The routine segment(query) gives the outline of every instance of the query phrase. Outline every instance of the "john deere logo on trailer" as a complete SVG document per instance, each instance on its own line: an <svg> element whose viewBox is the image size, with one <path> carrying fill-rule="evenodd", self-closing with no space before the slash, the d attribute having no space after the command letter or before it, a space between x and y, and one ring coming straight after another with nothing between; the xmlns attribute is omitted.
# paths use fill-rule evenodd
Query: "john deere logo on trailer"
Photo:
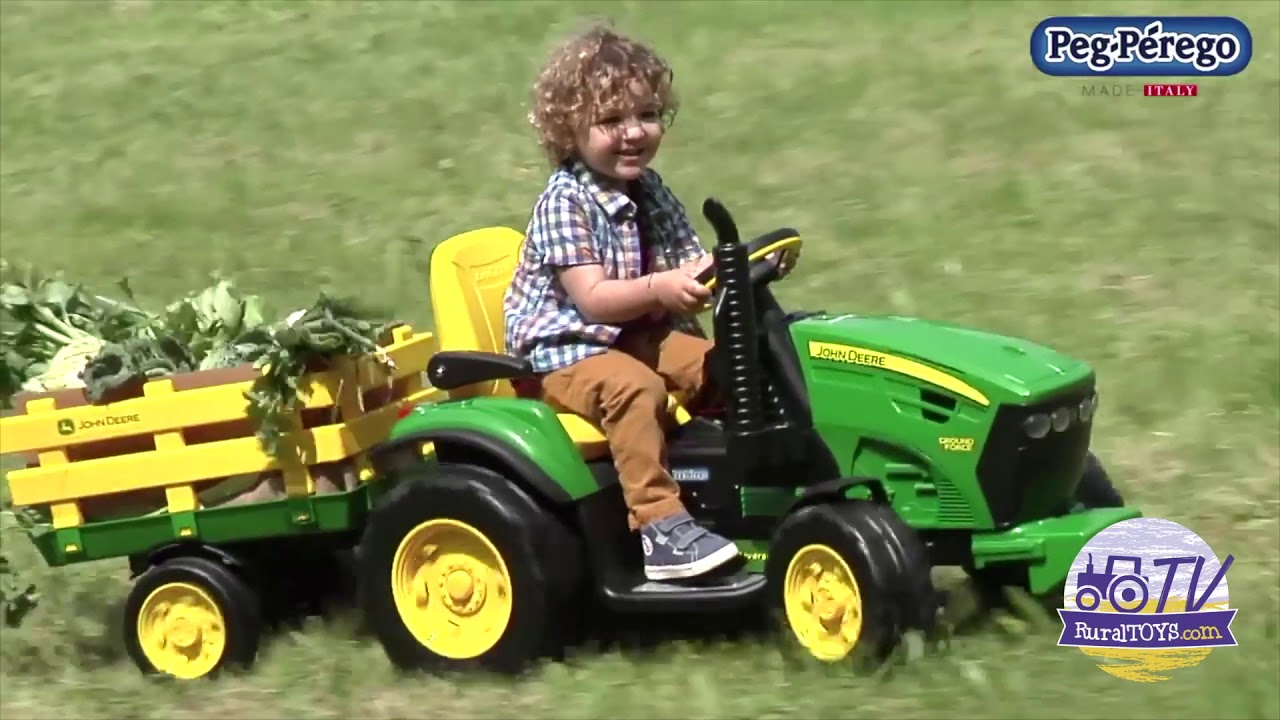
<svg viewBox="0 0 1280 720"><path fill-rule="evenodd" d="M91 430L108 428L141 422L140 416L136 413L124 415L110 416L81 420L77 429L82 430ZM57 432L64 437L76 433L77 425L74 419L64 417L57 422Z"/></svg>

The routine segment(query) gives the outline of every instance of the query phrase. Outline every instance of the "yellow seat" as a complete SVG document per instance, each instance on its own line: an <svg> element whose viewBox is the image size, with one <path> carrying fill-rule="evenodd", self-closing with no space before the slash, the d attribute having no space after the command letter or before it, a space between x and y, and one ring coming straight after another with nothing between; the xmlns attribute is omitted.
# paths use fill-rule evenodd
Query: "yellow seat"
<svg viewBox="0 0 1280 720"><path fill-rule="evenodd" d="M522 233L507 227L488 227L465 232L446 239L433 249L429 263L430 294L435 322L435 334L441 351L474 351L505 353L504 294L513 277L523 239ZM608 453L607 443L601 428L586 418L572 413L559 413L557 418L586 459L595 458ZM515 396L514 388L508 380L493 380L457 388L447 393L455 399L483 396ZM676 423L686 422L689 417L677 393L668 396L668 409Z"/></svg>

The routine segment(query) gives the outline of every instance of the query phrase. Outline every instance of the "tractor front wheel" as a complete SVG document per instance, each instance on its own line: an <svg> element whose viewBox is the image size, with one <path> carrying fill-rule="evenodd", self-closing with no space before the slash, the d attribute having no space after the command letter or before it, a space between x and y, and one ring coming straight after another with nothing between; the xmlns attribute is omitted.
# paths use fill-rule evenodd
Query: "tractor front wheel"
<svg viewBox="0 0 1280 720"><path fill-rule="evenodd" d="M1125 503L1102 463L1093 452L1088 452L1083 472L1068 506L1063 511L1069 513L1092 509L1124 507ZM1014 588L1025 591L1028 585L1027 569L1022 566L992 566L980 569L966 565L964 569L971 579L983 606L988 609L1005 606L1005 588ZM1041 603L1051 610L1055 610L1061 606L1062 594L1060 589L1040 598Z"/></svg>
<svg viewBox="0 0 1280 720"><path fill-rule="evenodd" d="M930 562L920 538L891 509L872 502L849 501L806 506L785 519L776 531L765 570L773 606L793 640L811 656L825 662L848 662L867 670L883 662L899 644L905 632L915 629L931 635L937 618L937 598L930 577Z"/></svg>
<svg viewBox="0 0 1280 720"><path fill-rule="evenodd" d="M1076 489L1073 500L1073 509L1086 509L1124 507L1124 501L1102 464L1093 452L1089 452L1086 459L1086 465Z"/></svg>

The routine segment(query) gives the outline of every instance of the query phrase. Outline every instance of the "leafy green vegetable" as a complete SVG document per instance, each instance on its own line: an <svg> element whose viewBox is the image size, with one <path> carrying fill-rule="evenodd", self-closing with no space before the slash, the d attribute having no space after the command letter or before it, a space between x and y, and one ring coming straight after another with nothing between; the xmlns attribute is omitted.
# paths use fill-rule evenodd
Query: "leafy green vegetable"
<svg viewBox="0 0 1280 720"><path fill-rule="evenodd" d="M220 279L212 286L169 304L162 316L152 318L142 332L122 342L110 343L85 368L84 378L90 400L98 403L115 391L134 383L169 374L233 366L252 360L251 347L246 347L239 337L246 332L263 326L263 302L256 296L243 297L229 280Z"/></svg>
<svg viewBox="0 0 1280 720"><path fill-rule="evenodd" d="M168 305L162 323L164 330L185 346L192 357L196 358L199 369L234 366L243 360L232 349L242 334L265 325L263 301L257 296L242 296L229 280L221 279L214 285Z"/></svg>
<svg viewBox="0 0 1280 720"><path fill-rule="evenodd" d="M316 304L299 315L265 329L249 332L241 341L252 349L245 352L255 355L255 365L266 370L255 382L249 393L250 415L255 423L259 440L268 454L277 455L280 451L280 440L292 429L292 418L300 399L305 402L306 397L298 382L314 360L372 352L389 369L392 361L382 353L377 343L397 322L375 322L362 318L364 314L351 302L321 294Z"/></svg>
<svg viewBox="0 0 1280 720"><path fill-rule="evenodd" d="M97 356L86 364L83 374L88 399L95 403L101 402L108 397L110 392L124 387L133 382L143 382L147 379L194 370L197 364L188 351L171 336L162 335L153 339L141 337L105 345Z"/></svg>
<svg viewBox="0 0 1280 720"><path fill-rule="evenodd" d="M30 382L45 373L59 351L72 344L96 338L103 343L122 342L146 332L146 328L154 323L154 317L134 307L88 293L80 286L67 283L59 278L42 276L32 268L20 269L0 259L0 354L0 399L6 407L10 404L12 396Z"/></svg>
<svg viewBox="0 0 1280 720"><path fill-rule="evenodd" d="M17 390L83 386L87 398L94 403L106 401L125 388L164 375L251 364L263 371L247 395L250 413L265 451L276 455L301 398L298 383L303 374L341 356L368 353L382 357L377 347L387 330L398 323L371 319L376 315L348 300L321 293L316 303L273 323L267 323L267 308L259 296L241 294L230 280L217 277L212 285L168 304L161 313L141 310L127 279L116 284L125 297L120 301L92 294L82 287L31 273L20 274L7 266L3 269L9 276L0 287L0 393L7 405Z"/></svg>

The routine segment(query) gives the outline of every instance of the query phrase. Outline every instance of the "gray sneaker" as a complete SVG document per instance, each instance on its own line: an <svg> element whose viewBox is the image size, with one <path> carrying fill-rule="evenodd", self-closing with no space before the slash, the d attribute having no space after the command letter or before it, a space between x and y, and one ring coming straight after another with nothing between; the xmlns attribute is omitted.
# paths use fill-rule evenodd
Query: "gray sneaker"
<svg viewBox="0 0 1280 720"><path fill-rule="evenodd" d="M740 551L732 542L703 528L685 511L650 524L641 529L641 542L644 554L645 573L647 578L654 581L689 578L705 574L738 557Z"/></svg>

